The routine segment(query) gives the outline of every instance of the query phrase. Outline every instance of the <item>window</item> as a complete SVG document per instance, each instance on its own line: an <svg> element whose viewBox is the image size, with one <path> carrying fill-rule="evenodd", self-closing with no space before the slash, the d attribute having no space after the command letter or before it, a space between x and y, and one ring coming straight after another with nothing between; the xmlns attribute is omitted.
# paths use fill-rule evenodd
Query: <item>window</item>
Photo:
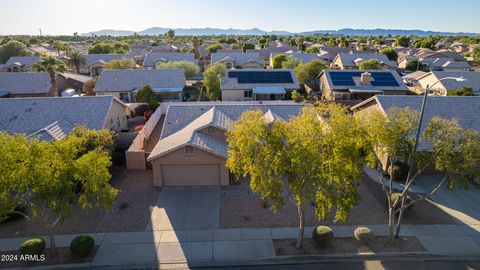
<svg viewBox="0 0 480 270"><path fill-rule="evenodd" d="M248 91L244 91L244 97L252 97L252 91L250 90Z"/></svg>
<svg viewBox="0 0 480 270"><path fill-rule="evenodd" d="M216 133L215 132L215 127L208 127L207 132L207 133L212 134Z"/></svg>
<svg viewBox="0 0 480 270"><path fill-rule="evenodd" d="M186 146L184 149L184 155L194 155L195 153L195 149L191 146Z"/></svg>
<svg viewBox="0 0 480 270"><path fill-rule="evenodd" d="M129 102L129 93L120 93L120 100L127 102Z"/></svg>

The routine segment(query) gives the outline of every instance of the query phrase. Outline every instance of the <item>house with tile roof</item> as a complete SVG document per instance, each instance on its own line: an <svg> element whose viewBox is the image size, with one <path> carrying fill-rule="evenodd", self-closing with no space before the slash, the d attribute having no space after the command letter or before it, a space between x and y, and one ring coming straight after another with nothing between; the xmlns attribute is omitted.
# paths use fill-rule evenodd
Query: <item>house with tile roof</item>
<svg viewBox="0 0 480 270"><path fill-rule="evenodd" d="M265 62L260 57L259 53L253 52L246 53L230 51L231 52L223 51L224 52L211 53L211 65L215 64L220 63L224 64L227 69L265 69Z"/></svg>
<svg viewBox="0 0 480 270"><path fill-rule="evenodd" d="M430 71L470 71L470 65L465 61L456 61L452 58L417 58L413 56L407 56L398 62L398 68L405 69L408 62L418 60L422 63L425 70Z"/></svg>
<svg viewBox="0 0 480 270"><path fill-rule="evenodd" d="M46 97L52 95L52 87L49 74L46 72L4 72L0 74L0 97Z"/></svg>
<svg viewBox="0 0 480 270"><path fill-rule="evenodd" d="M240 101L263 100L282 100L291 98L291 92L300 88L298 81L293 70L272 70L250 69L241 69L237 70L228 70L225 76L220 79L220 89L222 93L222 101Z"/></svg>
<svg viewBox="0 0 480 270"><path fill-rule="evenodd" d="M476 94L480 94L480 72L468 71L462 72L458 71L454 72L446 71L432 71L416 79L416 84L424 90L429 85L436 84L433 90L437 91L442 94L444 94L450 91L461 89L463 87L471 87L475 95ZM462 81L450 80L446 80L436 83L440 79L446 78L447 77L462 77L466 80Z"/></svg>
<svg viewBox="0 0 480 270"><path fill-rule="evenodd" d="M359 69L360 64L364 61L369 60L375 59L382 65L384 69L389 69L393 70L397 68L397 62L389 60L385 54L367 53L362 53L356 52L358 53L339 53L335 58L330 66L333 69L352 70Z"/></svg>
<svg viewBox="0 0 480 270"><path fill-rule="evenodd" d="M84 84L92 80L93 79L92 77L80 74L72 73L61 73L57 75L57 86L60 92L62 92L68 89L74 89L76 93L80 93L83 89Z"/></svg>
<svg viewBox="0 0 480 270"><path fill-rule="evenodd" d="M182 101L184 88L186 83L184 69L153 69L149 70L145 69L123 70L106 70L102 72L94 88L95 95L112 95L127 103L134 101L134 95L138 90L144 86L149 85L162 101Z"/></svg>
<svg viewBox="0 0 480 270"><path fill-rule="evenodd" d="M32 65L41 60L41 57L37 56L13 56L8 59L3 68L10 72L29 72L33 71Z"/></svg>
<svg viewBox="0 0 480 270"><path fill-rule="evenodd" d="M287 121L292 117L299 114L304 105L291 102L266 102L262 104L255 102L224 102L220 103L212 102L179 103L170 105L166 110L164 121L157 123L163 125L161 134L152 151L147 154L147 161L151 163L153 171L153 181L155 186L219 185L224 186L229 185L229 172L225 165L228 157L228 145L226 141L226 132L231 129L242 113L248 110L258 110L262 111L267 122L272 122L280 119Z"/></svg>
<svg viewBox="0 0 480 270"><path fill-rule="evenodd" d="M423 133L428 124L435 115L445 119L451 120L455 119L464 129L472 129L480 133L480 117L477 115L480 110L480 97L476 96L429 96L426 101L424 116L422 122L422 128L421 132ZM363 114L368 113L373 110L378 110L388 117L388 113L391 108L408 108L420 112L422 106L423 96L407 95L400 96L392 95L378 95L364 101L350 108L356 114ZM419 143L418 151L431 151L431 146L424 142ZM387 164L387 156L380 158L385 171Z"/></svg>
<svg viewBox="0 0 480 270"><path fill-rule="evenodd" d="M89 129L108 129L112 131L120 131L127 128L127 117L128 109L124 103L111 96L85 96L83 97L68 97L22 98L0 99L0 131L6 132L10 134L24 134L30 137L38 137L42 140L48 141L61 140L66 136L77 126L82 126Z"/></svg>
<svg viewBox="0 0 480 270"><path fill-rule="evenodd" d="M142 66L148 69L155 69L157 65L157 64L161 63L174 62L182 61L191 62L195 64L197 64L197 60L195 58L195 54L193 53L150 53L146 55Z"/></svg>
<svg viewBox="0 0 480 270"><path fill-rule="evenodd" d="M120 60L126 58L132 61L132 64L135 64L132 54L89 54L84 56L87 64L81 66L80 73L84 74L88 74L91 76L95 76L100 75L102 71L104 66L109 62L113 60Z"/></svg>
<svg viewBox="0 0 480 270"><path fill-rule="evenodd" d="M364 71L346 70L323 70L318 77L322 99L332 101L353 101L358 102L369 98L375 95L406 95L408 88L403 82L401 77L396 71L390 70L368 70Z"/></svg>

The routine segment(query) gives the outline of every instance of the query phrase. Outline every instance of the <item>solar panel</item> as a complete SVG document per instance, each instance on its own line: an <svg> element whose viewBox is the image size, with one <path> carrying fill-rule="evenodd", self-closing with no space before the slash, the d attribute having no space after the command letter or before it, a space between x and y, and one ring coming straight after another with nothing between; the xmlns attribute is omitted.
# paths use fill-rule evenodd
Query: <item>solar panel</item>
<svg viewBox="0 0 480 270"><path fill-rule="evenodd" d="M258 83L292 83L294 82L290 72L288 71L273 71L269 72L255 71L232 71L228 73L228 78L237 78L239 84Z"/></svg>
<svg viewBox="0 0 480 270"><path fill-rule="evenodd" d="M338 72L334 72L330 71L329 73L332 81L333 85L338 86L355 86L355 81L354 83L353 77L360 77L364 71L358 71ZM372 86L378 86L397 87L400 85L395 78L391 73L387 72L371 72L373 80L371 83Z"/></svg>

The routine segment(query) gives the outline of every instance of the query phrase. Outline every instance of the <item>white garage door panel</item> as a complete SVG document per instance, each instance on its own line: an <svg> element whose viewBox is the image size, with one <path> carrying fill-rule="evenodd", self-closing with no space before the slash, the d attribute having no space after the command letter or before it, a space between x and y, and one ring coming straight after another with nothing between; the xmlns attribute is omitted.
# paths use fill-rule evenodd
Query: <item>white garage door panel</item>
<svg viewBox="0 0 480 270"><path fill-rule="evenodd" d="M175 186L198 185L220 185L219 172L219 164L193 164L191 165L162 165L162 175L163 181L165 186Z"/></svg>

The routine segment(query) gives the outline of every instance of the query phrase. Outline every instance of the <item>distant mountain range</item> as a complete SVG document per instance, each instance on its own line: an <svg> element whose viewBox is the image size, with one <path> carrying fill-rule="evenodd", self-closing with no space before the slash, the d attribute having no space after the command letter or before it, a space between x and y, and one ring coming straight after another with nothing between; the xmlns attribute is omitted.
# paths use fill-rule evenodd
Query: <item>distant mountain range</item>
<svg viewBox="0 0 480 270"><path fill-rule="evenodd" d="M258 28L246 29L239 29L199 28L174 28L176 35L183 36L190 35L194 36L211 35L338 35L361 36L368 36L389 35L396 36L400 35L411 36L426 36L433 35L450 36L469 35L467 36L480 35L477 33L451 32L442 32L418 30L381 29L352 29L348 28L337 30L320 30L296 33L285 31L264 31ZM163 35L171 28L156 27L152 27L139 32L124 30L112 30L110 29L90 32L81 34L84 36L124 36L133 35L136 33L139 35L150 35L154 36L159 35Z"/></svg>

